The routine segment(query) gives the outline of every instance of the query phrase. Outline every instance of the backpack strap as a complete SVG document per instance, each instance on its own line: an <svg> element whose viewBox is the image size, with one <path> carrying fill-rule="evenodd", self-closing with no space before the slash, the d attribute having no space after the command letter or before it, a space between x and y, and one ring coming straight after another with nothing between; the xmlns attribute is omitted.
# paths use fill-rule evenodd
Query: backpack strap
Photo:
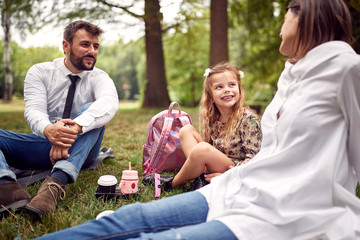
<svg viewBox="0 0 360 240"><path fill-rule="evenodd" d="M180 120L180 121L184 126L190 123L191 125L192 123L191 118L185 113L184 115L182 112L180 106L177 102L172 102L169 107L168 113L168 117L171 117L172 115L172 111L174 106L177 105L178 107L178 113L176 118Z"/></svg>
<svg viewBox="0 0 360 240"><path fill-rule="evenodd" d="M172 102L169 106L168 112L167 116L170 117L172 116L172 111L174 106L177 105L178 107L178 116L181 116L181 110L180 105L176 102Z"/></svg>
<svg viewBox="0 0 360 240"><path fill-rule="evenodd" d="M165 116L164 123L160 137L159 144L158 144L154 154L152 156L149 160L149 163L147 168L144 173L146 175L152 173L156 171L156 167L154 166L157 166L161 158L161 156L167 143L168 138L171 131L172 124L174 119L171 117L166 117Z"/></svg>

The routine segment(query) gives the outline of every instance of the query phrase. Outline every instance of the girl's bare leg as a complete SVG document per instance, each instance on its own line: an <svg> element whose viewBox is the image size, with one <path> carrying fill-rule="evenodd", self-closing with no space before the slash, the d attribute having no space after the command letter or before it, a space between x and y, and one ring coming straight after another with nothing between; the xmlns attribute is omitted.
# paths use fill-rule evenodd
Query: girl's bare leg
<svg viewBox="0 0 360 240"><path fill-rule="evenodd" d="M202 137L200 135L196 130L191 124L189 124L183 127L182 127L179 133L181 146L186 158L188 157L193 147L198 144L198 143L203 141Z"/></svg>
<svg viewBox="0 0 360 240"><path fill-rule="evenodd" d="M197 177L201 175L205 167L211 173L222 173L228 170L230 166L234 166L234 163L224 154L208 143L204 142L200 142L193 147L187 159L182 167L178 173L174 178L172 182L172 187L176 188Z"/></svg>

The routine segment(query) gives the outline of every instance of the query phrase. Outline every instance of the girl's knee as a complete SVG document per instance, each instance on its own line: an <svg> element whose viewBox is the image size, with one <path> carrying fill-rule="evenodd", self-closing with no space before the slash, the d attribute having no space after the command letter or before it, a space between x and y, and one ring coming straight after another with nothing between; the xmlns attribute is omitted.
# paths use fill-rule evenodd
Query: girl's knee
<svg viewBox="0 0 360 240"><path fill-rule="evenodd" d="M213 146L206 142L199 142L199 143L195 145L191 152L191 156L196 159L200 158L204 158L210 151L211 153L211 148L213 148Z"/></svg>

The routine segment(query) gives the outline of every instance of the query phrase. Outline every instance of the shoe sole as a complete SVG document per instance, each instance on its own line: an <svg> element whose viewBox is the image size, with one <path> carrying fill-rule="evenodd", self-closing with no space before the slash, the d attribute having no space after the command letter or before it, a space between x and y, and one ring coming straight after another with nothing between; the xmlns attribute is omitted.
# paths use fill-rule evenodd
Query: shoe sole
<svg viewBox="0 0 360 240"><path fill-rule="evenodd" d="M36 215L40 217L41 216L45 215L42 211L36 208L31 206L31 205L28 204L23 208L29 211L31 213Z"/></svg>
<svg viewBox="0 0 360 240"><path fill-rule="evenodd" d="M23 199L23 200L18 201L8 205L0 209L0 213L1 213L5 211L11 211L9 210L15 211L17 209L25 207L25 206L31 201L27 199Z"/></svg>

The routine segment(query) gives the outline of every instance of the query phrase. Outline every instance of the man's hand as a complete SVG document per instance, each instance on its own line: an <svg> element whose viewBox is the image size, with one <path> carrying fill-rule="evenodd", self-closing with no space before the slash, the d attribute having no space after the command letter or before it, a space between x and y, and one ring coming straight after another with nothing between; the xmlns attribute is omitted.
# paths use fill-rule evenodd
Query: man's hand
<svg viewBox="0 0 360 240"><path fill-rule="evenodd" d="M77 137L78 132L81 132L82 128L73 121L74 120L68 119L63 119L54 124L50 124L44 128L44 134L53 145L57 145L58 147L67 148L67 149L71 147ZM65 126L65 125L69 125L70 126Z"/></svg>
<svg viewBox="0 0 360 240"><path fill-rule="evenodd" d="M59 160L61 159L65 159L69 157L70 156L68 152L69 148L61 147L57 145L52 145L52 147L50 151L50 159L53 165Z"/></svg>
<svg viewBox="0 0 360 240"><path fill-rule="evenodd" d="M82 133L82 126L79 125L75 123L76 124L70 125L68 125L68 127L75 130L79 133Z"/></svg>
<svg viewBox="0 0 360 240"><path fill-rule="evenodd" d="M82 132L82 127L74 121L70 119L62 119L56 123L46 126L44 130L44 134L49 140L53 144L50 153L50 159L53 165L59 160L68 158L70 156L68 152L69 149L75 141L77 137L77 134Z"/></svg>

